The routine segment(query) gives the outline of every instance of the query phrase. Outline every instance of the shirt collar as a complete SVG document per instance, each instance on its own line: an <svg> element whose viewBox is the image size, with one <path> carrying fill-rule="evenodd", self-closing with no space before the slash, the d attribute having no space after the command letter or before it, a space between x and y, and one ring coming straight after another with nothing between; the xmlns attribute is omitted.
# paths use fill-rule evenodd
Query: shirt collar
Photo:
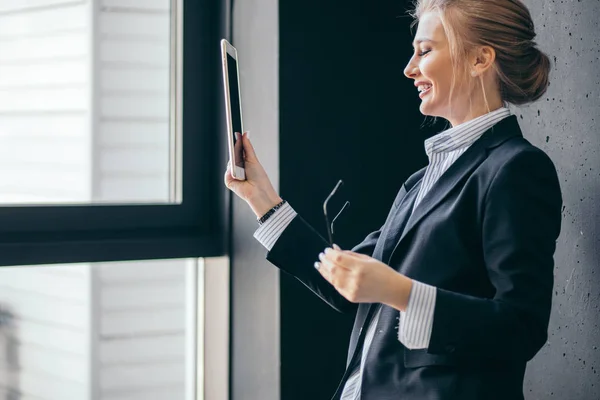
<svg viewBox="0 0 600 400"><path fill-rule="evenodd" d="M446 130L431 137L425 140L425 150L429 158L435 153L449 152L461 148L470 146L475 141L486 131L496 123L510 115L510 110L503 106L498 109L466 122Z"/></svg>

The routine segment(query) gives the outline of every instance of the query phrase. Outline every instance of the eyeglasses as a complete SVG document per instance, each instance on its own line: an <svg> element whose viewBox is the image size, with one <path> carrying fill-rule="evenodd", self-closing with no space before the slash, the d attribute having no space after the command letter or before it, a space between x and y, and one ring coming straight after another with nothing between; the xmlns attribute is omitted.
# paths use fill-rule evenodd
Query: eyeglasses
<svg viewBox="0 0 600 400"><path fill-rule="evenodd" d="M350 204L350 202L346 201L343 207L331 222L330 224L328 213L328 203L338 190L343 184L343 180L339 180L339 181L332 191L326 199L323 204L323 208L326 224L329 242L330 246L333 246L334 242L333 240L334 228L334 224L336 220L342 213Z"/></svg>

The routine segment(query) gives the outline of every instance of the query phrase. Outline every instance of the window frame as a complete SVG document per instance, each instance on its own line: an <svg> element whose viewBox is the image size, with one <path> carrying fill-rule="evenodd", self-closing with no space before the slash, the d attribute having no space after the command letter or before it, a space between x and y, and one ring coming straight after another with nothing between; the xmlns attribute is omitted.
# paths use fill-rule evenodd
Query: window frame
<svg viewBox="0 0 600 400"><path fill-rule="evenodd" d="M181 71L183 76L177 101L171 98L171 115L177 115L178 110L173 110L173 104L180 104L181 143L172 143L171 154L179 149L182 187L179 204L143 204L29 205L0 207L0 266L5 266L170 258L192 258L222 256L225 252L228 197L222 183L222 175L226 161L222 137L224 116L221 84L219 39L223 36L225 24L224 2L220 0L172 0L172 5L179 3L180 7L171 8L180 15L182 43Z"/></svg>

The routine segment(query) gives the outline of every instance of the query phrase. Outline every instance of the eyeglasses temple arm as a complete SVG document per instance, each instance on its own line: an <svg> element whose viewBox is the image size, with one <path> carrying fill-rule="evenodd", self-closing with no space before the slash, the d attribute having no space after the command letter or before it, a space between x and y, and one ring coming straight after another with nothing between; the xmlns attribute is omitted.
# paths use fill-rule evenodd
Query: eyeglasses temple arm
<svg viewBox="0 0 600 400"><path fill-rule="evenodd" d="M336 216L331 223L331 232L333 235L334 231L334 224L337 219L342 213L346 208L350 206L350 202L348 201L346 201L346 202L340 211Z"/></svg>
<svg viewBox="0 0 600 400"><path fill-rule="evenodd" d="M341 185L343 185L343 181L341 179L336 185L332 191L326 199L323 204L324 213L326 214L327 212L327 205L329 201L335 194Z"/></svg>
<svg viewBox="0 0 600 400"><path fill-rule="evenodd" d="M323 208L324 214L326 221L327 231L330 245L333 245L332 233L327 212L327 205L329 201L335 194L339 188L339 187L343 185L343 181L341 180L340 179L332 191L326 199L323 204Z"/></svg>

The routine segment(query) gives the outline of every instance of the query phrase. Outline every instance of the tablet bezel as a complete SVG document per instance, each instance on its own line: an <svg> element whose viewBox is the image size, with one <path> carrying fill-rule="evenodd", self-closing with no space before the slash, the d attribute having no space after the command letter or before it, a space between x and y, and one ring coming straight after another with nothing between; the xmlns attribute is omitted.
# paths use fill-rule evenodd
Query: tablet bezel
<svg viewBox="0 0 600 400"><path fill-rule="evenodd" d="M240 124L243 132L243 121L242 108L239 71L239 62L236 48L225 39L221 39L222 67L224 86L223 84L224 91L226 115L229 153L232 169L232 176L236 179L241 180L245 180L245 168L237 166L234 149L233 136L231 101L231 95L229 86L228 71L227 55L231 56L236 62L237 67L238 93L240 97L239 101L240 107Z"/></svg>

